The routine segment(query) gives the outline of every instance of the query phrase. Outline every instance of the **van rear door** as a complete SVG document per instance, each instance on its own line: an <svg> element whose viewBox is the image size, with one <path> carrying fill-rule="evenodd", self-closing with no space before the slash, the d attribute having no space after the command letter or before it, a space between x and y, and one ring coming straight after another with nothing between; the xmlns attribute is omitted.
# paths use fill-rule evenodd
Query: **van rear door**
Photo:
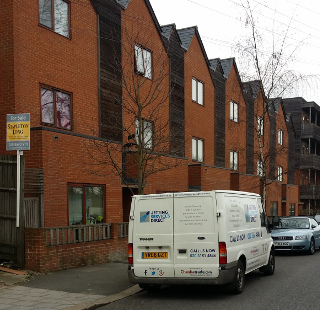
<svg viewBox="0 0 320 310"><path fill-rule="evenodd" d="M188 192L186 193L175 193L174 196L174 261L174 269L175 277L197 277L217 277L219 274L219 250L217 224L217 216L216 211L215 196L213 192Z"/></svg>
<svg viewBox="0 0 320 310"><path fill-rule="evenodd" d="M132 237L133 247L133 262L135 275L139 277L174 277L173 222L173 194L161 194L155 195L135 196L133 201L135 210L131 211L131 221L133 218L134 233Z"/></svg>

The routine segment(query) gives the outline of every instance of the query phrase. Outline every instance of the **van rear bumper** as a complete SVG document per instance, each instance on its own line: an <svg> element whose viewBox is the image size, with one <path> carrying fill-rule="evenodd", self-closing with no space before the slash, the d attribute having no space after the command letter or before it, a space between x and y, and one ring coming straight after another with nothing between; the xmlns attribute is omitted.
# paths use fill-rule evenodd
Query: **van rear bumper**
<svg viewBox="0 0 320 310"><path fill-rule="evenodd" d="M214 278L204 277L200 278L190 277L186 278L176 277L165 278L161 277L162 278L148 277L137 277L134 273L134 269L129 265L128 273L129 281L134 284L160 285L175 285L173 284L182 285L187 284L194 285L222 285L231 283L234 279L235 274L236 272L237 262L233 263L227 264L220 268L219 276Z"/></svg>

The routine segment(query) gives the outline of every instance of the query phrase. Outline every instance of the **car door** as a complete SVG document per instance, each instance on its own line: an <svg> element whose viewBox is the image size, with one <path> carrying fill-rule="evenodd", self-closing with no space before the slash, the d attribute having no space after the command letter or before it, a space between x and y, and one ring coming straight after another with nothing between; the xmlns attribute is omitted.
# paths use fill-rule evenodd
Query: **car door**
<svg viewBox="0 0 320 310"><path fill-rule="evenodd" d="M320 247L320 226L314 219L310 219L311 227L314 237L315 241L315 245L316 247Z"/></svg>

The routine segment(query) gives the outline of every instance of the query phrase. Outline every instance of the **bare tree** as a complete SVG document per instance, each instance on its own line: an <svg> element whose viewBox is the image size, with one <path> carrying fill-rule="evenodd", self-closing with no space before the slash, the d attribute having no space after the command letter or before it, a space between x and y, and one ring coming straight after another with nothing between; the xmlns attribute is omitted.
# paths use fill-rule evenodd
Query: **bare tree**
<svg viewBox="0 0 320 310"><path fill-rule="evenodd" d="M277 173L273 176L268 171L268 166L270 166L270 158L276 155L280 156L288 152L287 148L283 147L272 152L265 147L263 133L267 118L272 107L276 99L275 98L292 95L294 90L302 83L307 83L310 77L291 69L300 46L303 42L299 42L293 45L290 41L291 25L292 20L288 23L283 30L279 29L270 31L271 43L267 37L262 35L258 24L258 18L256 17L250 1L248 0L242 3L245 14L246 27L250 30L250 35L241 39L236 46L236 51L239 57L240 74L243 81L259 81L262 92L261 105L255 104L254 109L254 130L256 138L258 142L258 150L255 155L257 159L257 173L260 177L262 185L262 198L264 206L266 202L266 187L275 180L283 178ZM253 71L248 70L248 68L253 68Z"/></svg>
<svg viewBox="0 0 320 310"><path fill-rule="evenodd" d="M145 187L150 176L178 166L182 162L179 157L170 154L170 136L180 133L170 131L169 125L169 99L170 95L169 72L169 61L164 47L158 47L153 37L142 32L135 33L133 28L126 31L122 38L122 57L116 61L118 67L116 71L122 73L122 117L123 143L119 144L108 141L91 140L87 147L87 149L95 163L91 165L91 172L101 174L106 167L111 167L110 173L117 175L126 186L132 191L132 186L136 187L139 194L144 194ZM119 119L114 119L115 125L119 123Z"/></svg>

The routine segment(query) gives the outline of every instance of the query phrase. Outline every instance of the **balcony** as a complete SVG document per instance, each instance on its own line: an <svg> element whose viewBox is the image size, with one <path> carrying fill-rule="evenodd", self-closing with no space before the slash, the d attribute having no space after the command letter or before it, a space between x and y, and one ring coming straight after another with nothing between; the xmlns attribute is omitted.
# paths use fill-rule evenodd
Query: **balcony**
<svg viewBox="0 0 320 310"><path fill-rule="evenodd" d="M300 169L309 169L320 170L320 156L318 155L312 154L308 154L306 155L301 155L300 164Z"/></svg>
<svg viewBox="0 0 320 310"><path fill-rule="evenodd" d="M298 188L300 188L300 200L309 199L320 199L320 185L302 185Z"/></svg>
<svg viewBox="0 0 320 310"><path fill-rule="evenodd" d="M303 139L307 139L312 138L317 140L320 141L320 127L315 124L311 124L313 123L309 124L302 124L301 129L301 138Z"/></svg>

